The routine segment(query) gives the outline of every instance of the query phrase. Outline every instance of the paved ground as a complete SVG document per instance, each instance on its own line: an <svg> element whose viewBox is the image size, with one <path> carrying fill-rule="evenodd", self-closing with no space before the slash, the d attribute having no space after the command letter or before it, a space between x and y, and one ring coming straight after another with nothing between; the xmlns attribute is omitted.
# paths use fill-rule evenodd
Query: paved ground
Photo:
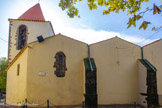
<svg viewBox="0 0 162 108"><path fill-rule="evenodd" d="M109 106L98 106L98 108L146 108L144 107L138 106L134 107L133 105L113 105ZM54 107L57 108L83 108L81 107Z"/></svg>
<svg viewBox="0 0 162 108"><path fill-rule="evenodd" d="M97 108L134 108L136 107L130 106L100 106ZM20 107L6 106L0 106L0 108L22 108L24 107ZM81 107L48 107L51 108L83 108ZM48 108L46 107L27 107L30 108ZM141 107L137 106L136 108L143 108L145 107ZM92 106L91 108L93 108ZM90 107L89 106L89 108L90 108Z"/></svg>
<svg viewBox="0 0 162 108"><path fill-rule="evenodd" d="M134 107L133 105L111 105L107 106L98 106L98 108L144 108L146 107L138 106ZM21 108L23 107L18 107L10 106L5 104L5 100L3 99L1 99L0 102L0 108ZM83 108L81 107L48 107L51 108ZM38 108L48 108L46 107L37 107ZM28 106L28 108L29 108L29 107ZM36 107L35 107L35 108L36 108Z"/></svg>

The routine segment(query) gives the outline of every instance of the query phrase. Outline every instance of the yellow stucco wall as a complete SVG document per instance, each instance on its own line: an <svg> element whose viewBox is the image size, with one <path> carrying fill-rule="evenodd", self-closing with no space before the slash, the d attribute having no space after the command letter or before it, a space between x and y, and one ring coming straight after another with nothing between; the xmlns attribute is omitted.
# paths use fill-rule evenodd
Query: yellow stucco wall
<svg viewBox="0 0 162 108"><path fill-rule="evenodd" d="M36 37L41 35L45 38L51 36L53 36L54 35L52 29L50 22L39 22L29 21L13 20L12 19L8 21L10 21L10 38L11 36L10 41L10 48L9 46L10 50L9 56L10 60L9 61L10 63L19 52L21 50L17 50L17 35L18 27L22 25L26 25L27 27L27 43L30 43L34 41L37 41L37 38Z"/></svg>
<svg viewBox="0 0 162 108"><path fill-rule="evenodd" d="M143 96L139 93L147 93L146 79L147 77L147 69L139 60L138 63L138 68L139 76L138 74L139 79L138 77L139 81L139 92L138 97L139 95L138 99L138 103L143 106L147 106L147 102L145 98L147 97L145 96Z"/></svg>
<svg viewBox="0 0 162 108"><path fill-rule="evenodd" d="M162 93L162 77L161 79L162 73L162 56L161 58L162 54L162 50L160 50L162 47L162 39L158 41L144 47L143 50L144 54L144 58L148 60L157 70L157 84L158 88L157 88L158 90L158 94L161 95L159 100L161 105L162 105L162 97L161 99Z"/></svg>
<svg viewBox="0 0 162 108"><path fill-rule="evenodd" d="M28 57L27 59L28 55L28 50L26 49L18 58L7 71L7 86L6 91L7 89L6 103L9 104L15 105L19 104L24 103L26 96L27 90L26 86L27 80L27 65ZM18 74L17 76L17 65L20 64L19 76Z"/></svg>
<svg viewBox="0 0 162 108"><path fill-rule="evenodd" d="M31 102L35 103L36 104L41 104L45 102L46 102L48 98L52 104L57 105L78 105L82 103L84 97L83 96L84 86L83 82L84 78L83 63L83 58L86 58L88 54L87 53L87 45L85 44L60 35L56 35L56 36L50 38L41 43L36 42L28 45L32 47L30 48L29 49L29 57L28 72L27 77L28 75L27 92L27 99ZM55 73L54 72L56 68L53 67L55 60L54 55L60 51L64 52L64 53L66 57L66 64L67 70L65 75L66 76L62 78L56 77ZM41 76L40 77L39 72L45 72L46 74L45 76Z"/></svg>
<svg viewBox="0 0 162 108"><path fill-rule="evenodd" d="M11 104L11 102L15 104L19 102L23 102L26 97L28 99L29 103L38 104L40 105L46 102L48 98L52 104L57 106L68 105L80 105L84 101L85 85L85 70L83 62L83 59L88 57L88 49L86 44L69 38L60 34L55 36L47 38L42 43L34 42L28 45L29 47L24 51L12 65L8 70L7 75L7 103ZM141 57L141 49L140 47L123 40L117 37L101 42L90 45L91 58L94 58L97 69L97 83L98 103L99 105L120 104L133 104L134 101L139 103L139 92L141 87L139 84L141 80L139 80L138 67L138 61ZM65 77L61 78L57 77L54 73L56 68L53 67L55 60L55 54L60 51L64 52L66 59L66 65L67 69ZM20 64L20 74L21 75L17 76L17 64ZM46 75L40 75L39 72L44 72ZM17 89L11 89L16 88Z"/></svg>
<svg viewBox="0 0 162 108"><path fill-rule="evenodd" d="M138 98L138 69L137 60L142 57L141 56L141 51L140 47L123 40L116 37L111 39L91 45L91 57L94 58L97 68L97 84L98 100L98 104L106 105L109 104L133 104L133 102L137 102Z"/></svg>

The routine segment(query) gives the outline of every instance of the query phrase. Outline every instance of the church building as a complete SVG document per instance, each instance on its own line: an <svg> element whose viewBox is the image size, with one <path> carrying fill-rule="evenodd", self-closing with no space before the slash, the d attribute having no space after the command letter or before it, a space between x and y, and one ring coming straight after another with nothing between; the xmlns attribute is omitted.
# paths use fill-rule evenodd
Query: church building
<svg viewBox="0 0 162 108"><path fill-rule="evenodd" d="M162 51L158 49L162 48L162 41L161 39L143 47L136 45L117 37L113 38L89 45L85 43L68 37L61 34L55 34L54 30L50 21L46 21L44 17L39 2L28 10L17 19L9 19L9 42L8 55L7 80L7 90L6 103L18 106L24 104L27 99L28 104L32 106L32 104L38 106L47 101L48 100L55 106L81 106L84 101L86 107L95 107L98 105L110 105L115 104L119 105L132 104L135 102L140 105L145 106L159 106L162 102L162 57L161 59Z"/></svg>

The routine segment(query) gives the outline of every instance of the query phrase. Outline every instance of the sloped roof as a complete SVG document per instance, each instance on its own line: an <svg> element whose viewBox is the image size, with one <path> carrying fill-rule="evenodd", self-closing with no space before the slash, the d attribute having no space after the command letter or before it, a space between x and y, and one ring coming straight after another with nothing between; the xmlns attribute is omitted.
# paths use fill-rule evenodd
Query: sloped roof
<svg viewBox="0 0 162 108"><path fill-rule="evenodd" d="M90 59L86 58L84 60L85 69L87 70L91 70L89 60ZM96 70L96 67L95 62L93 58L91 58L90 61L91 61L93 70Z"/></svg>
<svg viewBox="0 0 162 108"><path fill-rule="evenodd" d="M44 17L39 3L38 3L29 9L17 19L21 20L28 20L41 21L45 21L45 18Z"/></svg>
<svg viewBox="0 0 162 108"><path fill-rule="evenodd" d="M157 71L157 69L146 59L139 59L140 62L149 70L153 71Z"/></svg>
<svg viewBox="0 0 162 108"><path fill-rule="evenodd" d="M14 63L21 55L22 53L23 55L23 53L27 48L28 46L27 45L23 47L20 52L16 55L14 59L10 62L5 70L8 71L8 70Z"/></svg>
<svg viewBox="0 0 162 108"><path fill-rule="evenodd" d="M125 42L130 44L141 48L139 45L133 43L123 39L119 37L116 36L102 41L100 41L89 45L94 45L102 43L108 41L115 39L118 39ZM125 49L124 47L123 49ZM121 47L121 49L122 49L122 48Z"/></svg>
<svg viewBox="0 0 162 108"><path fill-rule="evenodd" d="M24 47L23 46L23 50L22 48L21 50L10 63L6 69L7 72L11 66L16 62L14 61L18 61L16 60L20 58L19 57L23 54L26 49L27 49L29 48L27 47L32 48L31 46L37 44L39 44L38 41L34 41L28 44ZM68 39L78 42L85 44L86 44L86 43L79 41L69 37L65 36L61 34L58 34L56 35L44 38L45 40L45 41L49 39L53 38L57 36L63 36ZM94 67L97 67L93 64L94 60L91 60L93 68L97 69Z"/></svg>
<svg viewBox="0 0 162 108"><path fill-rule="evenodd" d="M162 39L157 39L159 40L156 40L150 43L145 45L146 46L142 46L145 47L151 45L162 40Z"/></svg>

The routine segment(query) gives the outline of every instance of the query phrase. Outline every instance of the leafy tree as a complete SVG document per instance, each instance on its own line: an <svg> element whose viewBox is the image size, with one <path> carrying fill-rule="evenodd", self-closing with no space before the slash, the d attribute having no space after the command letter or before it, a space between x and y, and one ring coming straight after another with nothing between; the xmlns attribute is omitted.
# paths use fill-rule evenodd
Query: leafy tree
<svg viewBox="0 0 162 108"><path fill-rule="evenodd" d="M5 70L7 66L7 62L6 58L0 58L0 88L2 91L6 91L6 71Z"/></svg>
<svg viewBox="0 0 162 108"><path fill-rule="evenodd" d="M156 14L161 14L162 7L162 5L160 6L158 6L154 4L153 5L152 7L147 7L145 11L144 12L140 12L141 6L141 4L145 2L149 2L149 0L87 0L88 6L90 10L97 9L97 7L102 6L106 7L107 8L103 10L103 15L107 15L113 12L118 13L120 12L118 11L127 11L127 14L132 16L129 20L127 24L128 26L127 28L131 27L133 25L135 28L136 26L136 21L141 20L139 19L144 20L139 28L139 29L143 28L145 30L150 23L149 21L145 21L143 18L145 14L146 13L151 11L152 13L153 11L153 15ZM67 10L67 15L72 18L75 16L81 17L79 16L79 12L78 10L75 6L75 5L77 2L81 2L83 0L60 0L59 6L63 9L61 10ZM161 26L156 29L158 29L162 28L162 26ZM152 30L155 30L155 27L153 27Z"/></svg>

